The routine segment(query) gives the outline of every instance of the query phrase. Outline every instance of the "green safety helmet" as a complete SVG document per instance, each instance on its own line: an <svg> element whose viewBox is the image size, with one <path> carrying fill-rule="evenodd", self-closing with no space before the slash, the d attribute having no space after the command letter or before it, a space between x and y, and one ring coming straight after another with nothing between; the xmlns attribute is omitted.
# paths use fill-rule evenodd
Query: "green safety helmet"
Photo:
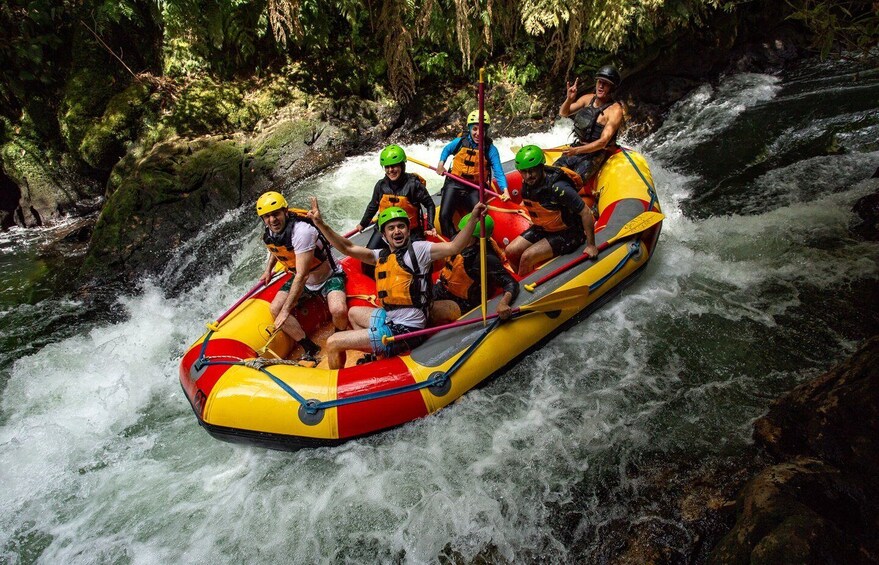
<svg viewBox="0 0 879 565"><path fill-rule="evenodd" d="M545 164L546 160L542 149L535 145L526 145L517 151L515 158L515 168L520 171L530 169Z"/></svg>
<svg viewBox="0 0 879 565"><path fill-rule="evenodd" d="M399 145L393 144L383 149L380 155L380 162L383 167L404 163L407 159L404 150Z"/></svg>
<svg viewBox="0 0 879 565"><path fill-rule="evenodd" d="M286 199L280 193L273 191L269 191L260 196L256 203L256 213L260 216L282 209L286 209L288 206Z"/></svg>
<svg viewBox="0 0 879 565"><path fill-rule="evenodd" d="M467 119L467 123L468 127L479 123L479 114L478 110L473 110L475 111L470 112ZM483 112L483 124L490 125L491 121L488 112Z"/></svg>
<svg viewBox="0 0 879 565"><path fill-rule="evenodd" d="M382 231L385 224L391 220L400 219L405 221L408 227L410 220L406 211L399 207L388 207L379 214L378 221L379 230Z"/></svg>
<svg viewBox="0 0 879 565"><path fill-rule="evenodd" d="M484 217L486 233L486 237L491 237L493 233L495 223L492 217L488 215ZM471 213L467 213L459 222L458 227L459 231L462 231L471 217ZM480 237L480 226L481 222L476 222L473 234L474 237Z"/></svg>

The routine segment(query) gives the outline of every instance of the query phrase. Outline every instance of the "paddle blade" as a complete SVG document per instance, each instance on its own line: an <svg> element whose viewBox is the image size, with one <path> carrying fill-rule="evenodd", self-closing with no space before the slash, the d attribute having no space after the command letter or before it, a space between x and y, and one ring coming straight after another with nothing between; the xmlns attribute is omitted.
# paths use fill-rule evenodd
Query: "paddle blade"
<svg viewBox="0 0 879 565"><path fill-rule="evenodd" d="M607 243L612 243L620 239L634 235L644 231L662 221L665 217L662 213L649 211L643 213L626 223L615 236L609 239Z"/></svg>
<svg viewBox="0 0 879 565"><path fill-rule="evenodd" d="M532 303L519 306L520 310L524 311L549 312L568 309L579 309L583 307L582 300L588 296L590 291L588 285L585 285L557 291Z"/></svg>

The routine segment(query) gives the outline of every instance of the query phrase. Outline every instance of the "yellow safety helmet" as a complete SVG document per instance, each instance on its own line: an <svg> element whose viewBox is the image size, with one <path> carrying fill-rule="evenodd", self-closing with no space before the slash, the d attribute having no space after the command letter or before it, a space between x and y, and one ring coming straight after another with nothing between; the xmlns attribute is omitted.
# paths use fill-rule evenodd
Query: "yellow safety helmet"
<svg viewBox="0 0 879 565"><path fill-rule="evenodd" d="M256 203L256 213L260 216L282 209L288 209L288 204L284 196L277 192L273 191L269 191L260 196Z"/></svg>
<svg viewBox="0 0 879 565"><path fill-rule="evenodd" d="M474 110L468 115L467 122L468 127L479 122L479 114L478 110ZM483 123L486 125L490 125L491 121L490 118L489 113L484 111L483 114Z"/></svg>

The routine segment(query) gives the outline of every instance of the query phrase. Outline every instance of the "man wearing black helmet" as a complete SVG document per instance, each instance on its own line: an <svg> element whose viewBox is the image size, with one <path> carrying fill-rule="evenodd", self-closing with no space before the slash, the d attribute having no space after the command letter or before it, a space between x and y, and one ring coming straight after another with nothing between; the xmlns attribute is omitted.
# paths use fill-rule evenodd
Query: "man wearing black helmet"
<svg viewBox="0 0 879 565"><path fill-rule="evenodd" d="M583 95L578 97L578 79L572 84L567 82L567 95L558 112L563 117L572 116L574 123L573 132L576 139L570 148L553 165L559 167L566 167L580 174L584 181L597 171L606 158L605 148L616 148L616 135L623 121L623 106L613 96L621 81L621 77L613 66L603 66L596 74L595 92Z"/></svg>

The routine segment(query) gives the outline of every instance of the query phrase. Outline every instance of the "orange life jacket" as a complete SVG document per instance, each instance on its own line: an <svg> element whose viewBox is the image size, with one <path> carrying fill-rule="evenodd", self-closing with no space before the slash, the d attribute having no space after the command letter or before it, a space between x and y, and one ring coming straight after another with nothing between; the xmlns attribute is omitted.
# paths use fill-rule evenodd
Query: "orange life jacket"
<svg viewBox="0 0 879 565"><path fill-rule="evenodd" d="M451 294L466 301L471 299L470 294L472 286L481 284L472 278L468 274L464 265L465 258L462 253L446 260L438 281ZM493 239L489 239L492 250L500 259L503 264L505 260L504 252L499 247Z"/></svg>
<svg viewBox="0 0 879 565"><path fill-rule="evenodd" d="M430 273L421 273L411 241L407 246L392 252L388 249L382 249L375 270L377 303L386 310L402 308L418 308L424 310L428 309L430 294ZM402 259L407 255L414 268L410 268Z"/></svg>
<svg viewBox="0 0 879 565"><path fill-rule="evenodd" d="M535 189L523 187L523 196L522 203L528 212L533 224L538 226L548 232L556 232L563 231L572 227L572 218L562 208L548 207L533 199L527 197L534 193ZM545 174L544 186L537 189L548 187L551 191L552 186L560 180L569 182L575 190L580 190L583 186L582 178L576 172L564 167L554 167L544 166Z"/></svg>
<svg viewBox="0 0 879 565"><path fill-rule="evenodd" d="M410 223L410 229L416 229L422 227L422 220L420 211L420 207L416 206L409 197L410 191L402 190L405 194L399 195L389 192L383 193L379 202L378 214L387 208L395 206L401 208L407 213ZM419 182L426 187L426 182L424 178L417 174L413 173L409 173L413 179L407 179L406 187L410 182ZM386 182L384 189L391 190Z"/></svg>
<svg viewBox="0 0 879 565"><path fill-rule="evenodd" d="M454 152L454 156L452 164L451 173L472 182L478 182L479 174L479 163L478 144L474 145L472 140L468 134L463 134L457 148ZM484 153L481 157L485 174L485 180L490 183L491 175L491 167L487 157L488 148L491 146L491 139L485 138Z"/></svg>
<svg viewBox="0 0 879 565"><path fill-rule="evenodd" d="M292 208L288 208L286 222L284 229L280 234L273 234L267 227L262 238L270 253L290 272L296 272L296 251L290 246L295 223L299 221L303 221L313 226L313 222L305 216L306 210ZM322 244L315 247L313 259L308 270L313 270L325 261L329 259L333 268L332 260L329 243L318 229L318 238Z"/></svg>

